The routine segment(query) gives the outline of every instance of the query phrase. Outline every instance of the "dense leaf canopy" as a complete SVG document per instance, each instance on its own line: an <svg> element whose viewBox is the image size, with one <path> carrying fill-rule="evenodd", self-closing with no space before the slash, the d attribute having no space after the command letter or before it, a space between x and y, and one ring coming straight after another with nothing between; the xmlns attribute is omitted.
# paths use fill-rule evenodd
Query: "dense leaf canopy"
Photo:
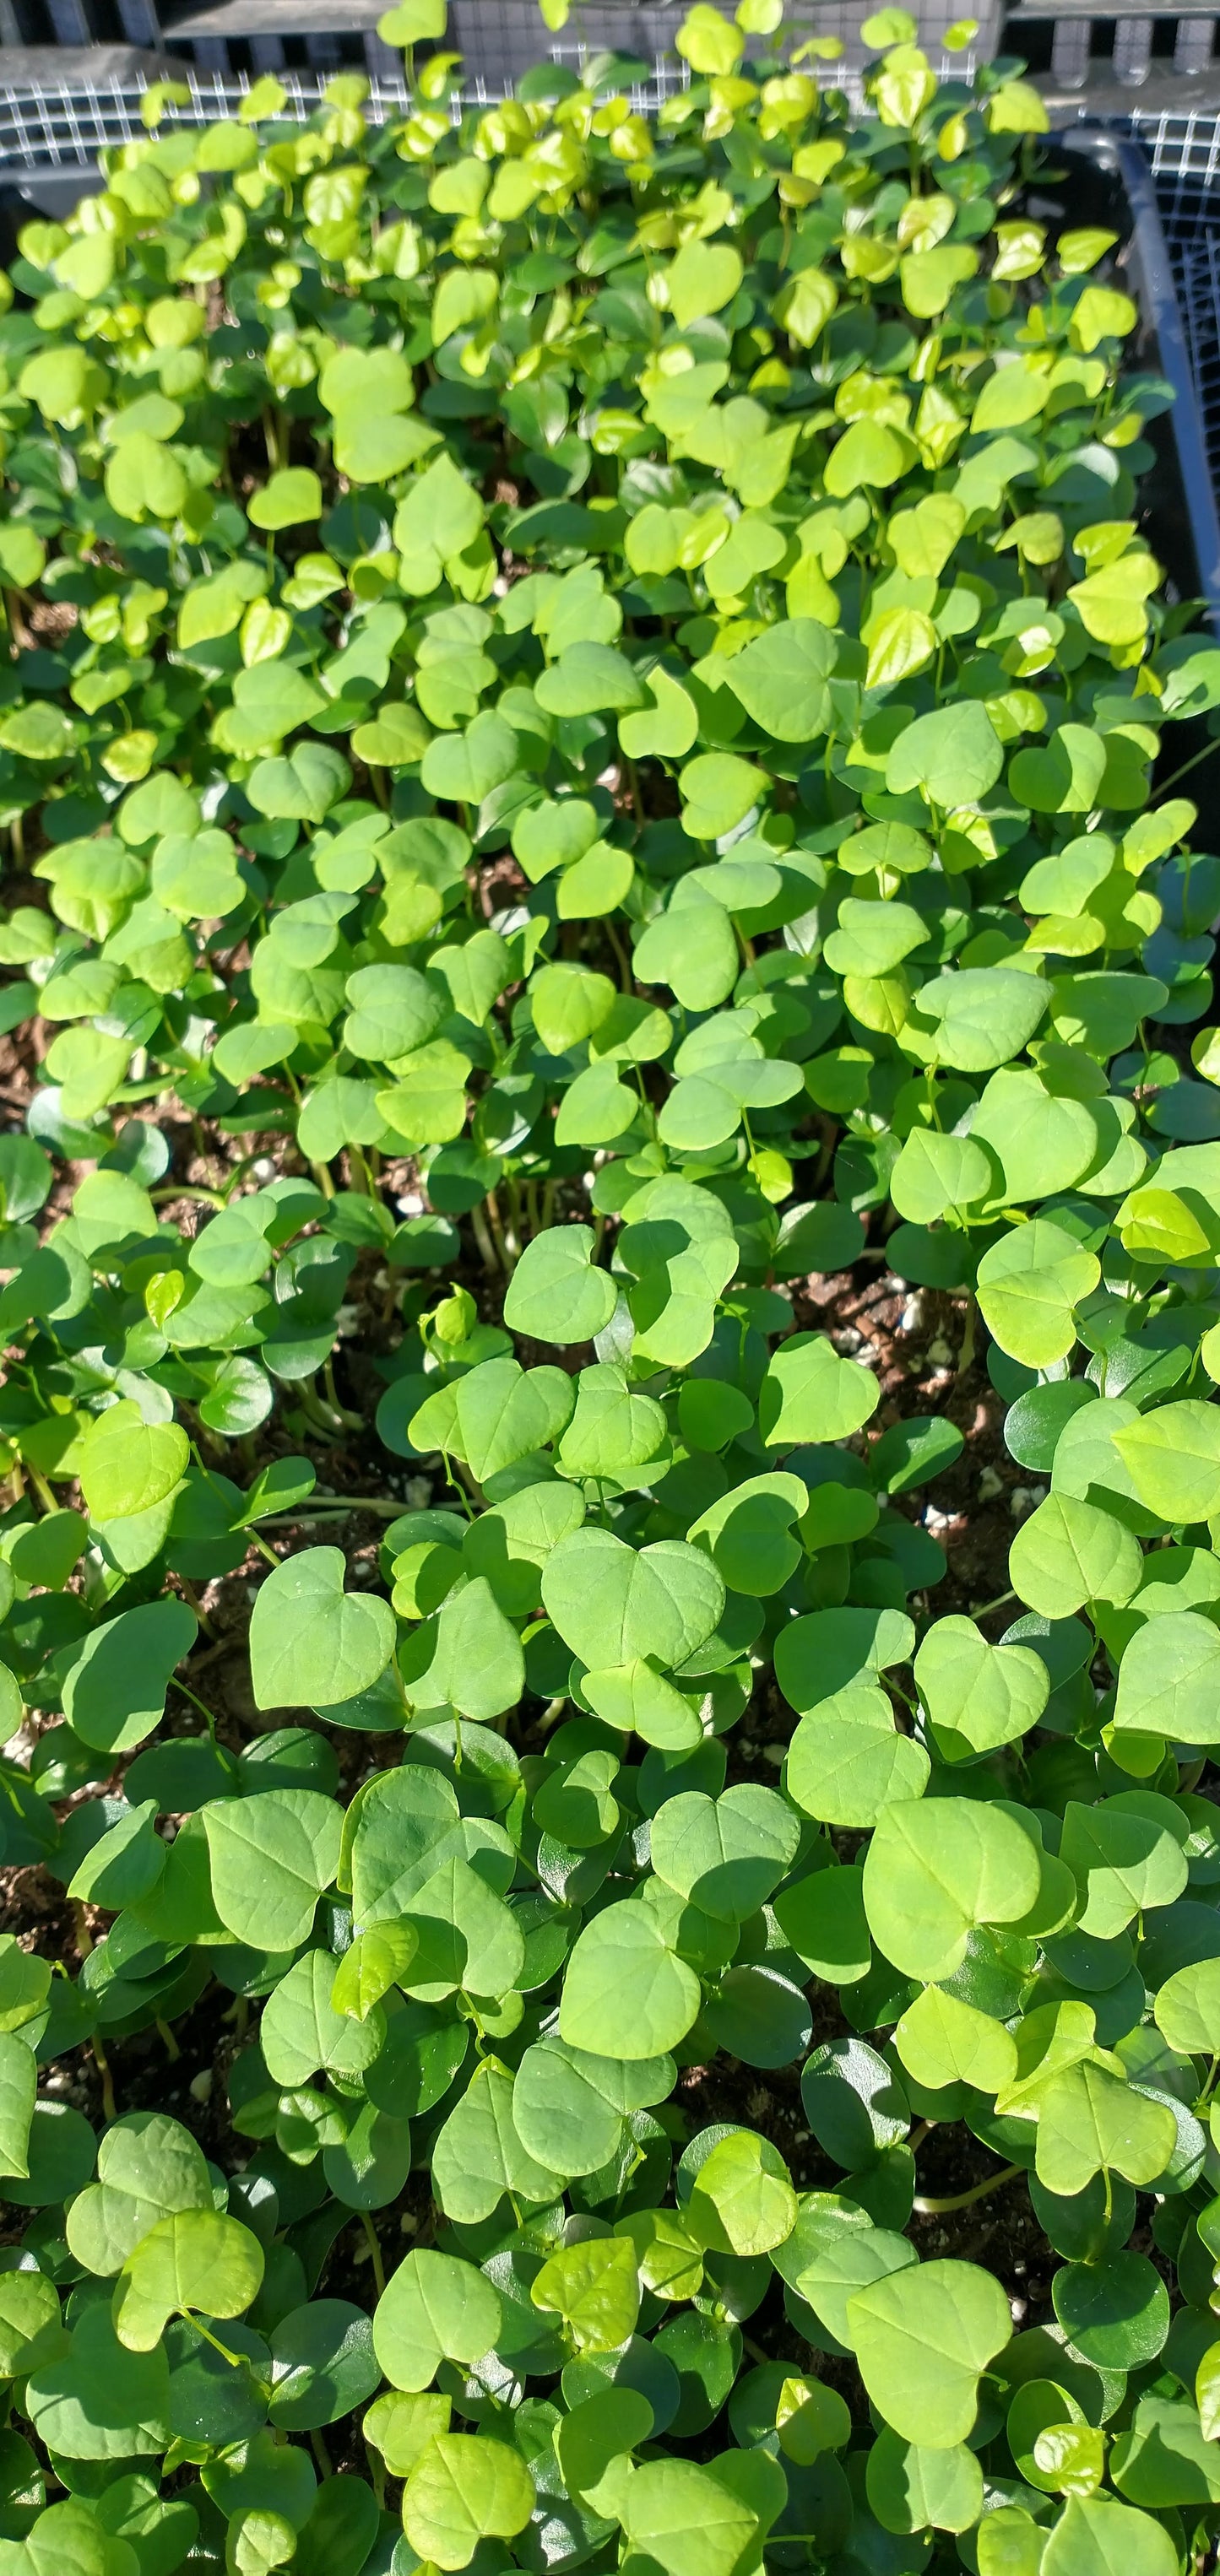
<svg viewBox="0 0 1220 2576"><path fill-rule="evenodd" d="M0 2375L0 2576L413 2576L413 2570L856 2576L1169 2576L1204 2565L1220 2526L1220 1836L1208 1762L1220 1743L1220 1036L1208 1021L1220 870L1176 777L1210 754L1220 655L1164 587L1140 494L1169 387L1123 362L1138 319L1109 233L1065 226L1045 185L1044 107L1011 61L939 83L901 10L877 15L863 110L814 76L833 39L783 50L781 0L691 8L676 42L691 77L650 120L615 57L530 74L517 100L465 110L441 0L400 0L382 32L408 50L409 111L370 129L350 75L301 123L272 79L204 130L165 83L74 217L25 226L1 318L0 815L12 843L0 932L10 1129L0 1137L2 1831L17 1901L0 1944ZM823 1282L852 1269L961 1302L960 1373L985 1364L1028 1503L990 1600L937 1610L947 1553L918 1512L963 1450L954 1422L889 1405ZM344 1553L354 1509L381 1549Z"/></svg>

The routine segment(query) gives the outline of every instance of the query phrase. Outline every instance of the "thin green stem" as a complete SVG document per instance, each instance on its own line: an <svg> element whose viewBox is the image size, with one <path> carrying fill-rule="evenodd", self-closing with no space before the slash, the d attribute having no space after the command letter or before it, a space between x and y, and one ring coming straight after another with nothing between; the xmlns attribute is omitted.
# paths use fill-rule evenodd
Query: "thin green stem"
<svg viewBox="0 0 1220 2576"><path fill-rule="evenodd" d="M323 1377L328 1400L344 1426L355 1429L363 1428L363 1417L343 1405L338 1396L335 1384L333 1355L324 1362Z"/></svg>
<svg viewBox="0 0 1220 2576"><path fill-rule="evenodd" d="M22 1462L26 1479L35 1492L45 1513L54 1513L60 1508L47 1482L37 1469L27 1459Z"/></svg>
<svg viewBox="0 0 1220 2576"><path fill-rule="evenodd" d="M249 2368L248 2357L232 2352L209 2327L204 2324L198 2315L190 2311L183 2311L185 2321L231 2368L240 2368L244 2361Z"/></svg>
<svg viewBox="0 0 1220 2576"><path fill-rule="evenodd" d="M1010 1589L991 1600L972 1609L970 1616L976 1620L1016 1600L1018 1596L1014 1590Z"/></svg>
<svg viewBox="0 0 1220 2576"><path fill-rule="evenodd" d="M191 1441L191 1453L205 1479L212 1487L227 1508L227 1499L224 1488L210 1470L197 1442ZM254 1529L249 1529L247 1535L256 1548L262 1553L268 1564L274 1568L278 1566L279 1561ZM201 1624L207 1625L200 1611ZM186 1590L185 1579L180 1577ZM209 1726L213 1722L209 1719Z"/></svg>
<svg viewBox="0 0 1220 2576"><path fill-rule="evenodd" d="M1156 792L1160 795L1164 795L1182 779L1214 753L1220 752L1220 739L1211 739L1202 749L1181 765L1166 780L1158 783Z"/></svg>
<svg viewBox="0 0 1220 2576"><path fill-rule="evenodd" d="M633 987L633 971L630 957L612 916L605 916L605 926L609 942L614 954L620 975L621 988L625 994L631 994Z"/></svg>
<svg viewBox="0 0 1220 2576"><path fill-rule="evenodd" d="M472 1229L484 1270L493 1277L499 1273L501 1266L482 1207L476 1204L470 1211Z"/></svg>
<svg viewBox="0 0 1220 2576"><path fill-rule="evenodd" d="M938 2215L956 2212L971 2206L985 2198L1025 2171L1023 2166L1011 2163L991 2178L959 2194L943 2197L930 2197L916 2196L912 2205L916 2213L922 2215Z"/></svg>
<svg viewBox="0 0 1220 2576"><path fill-rule="evenodd" d="M360 2212L361 2224L369 2247L375 2284L379 2297L384 2294L386 2287L386 2277L380 2242L371 2218L367 2212Z"/></svg>
<svg viewBox="0 0 1220 2576"><path fill-rule="evenodd" d="M504 1225L497 1195L494 1189L487 1194L482 1211L474 1211L471 1216L485 1214L495 1257L506 1278L512 1273L513 1261L510 1257ZM478 1230L476 1225L476 1241L478 1238Z"/></svg>
<svg viewBox="0 0 1220 2576"><path fill-rule="evenodd" d="M104 2117L108 2123L113 2123L118 2116L112 2073L103 2046L95 2032L90 2043L91 2051L101 2081Z"/></svg>
<svg viewBox="0 0 1220 2576"><path fill-rule="evenodd" d="M959 1379L968 1373L974 1362L978 1306L972 1294L966 1301L966 1315L962 1342L959 1353L956 1375Z"/></svg>
<svg viewBox="0 0 1220 2576"><path fill-rule="evenodd" d="M212 1624L193 1584L189 1577L179 1571L177 1578L185 1599L195 1615L204 1634L210 1638L214 1635Z"/></svg>
<svg viewBox="0 0 1220 2576"><path fill-rule="evenodd" d="M172 1685L196 1707L205 1719L210 1737L215 1741L216 1727L214 1715L191 1688L176 1675L172 1677Z"/></svg>

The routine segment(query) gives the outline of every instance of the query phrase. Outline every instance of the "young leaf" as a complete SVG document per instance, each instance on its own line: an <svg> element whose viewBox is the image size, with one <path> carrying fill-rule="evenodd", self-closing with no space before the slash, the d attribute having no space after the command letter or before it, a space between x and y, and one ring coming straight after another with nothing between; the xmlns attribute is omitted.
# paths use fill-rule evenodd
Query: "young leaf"
<svg viewBox="0 0 1220 2576"><path fill-rule="evenodd" d="M377 1597L348 1594L344 1589L344 1559L338 1548L313 1547L279 1565L259 1589L250 1628L251 1671L256 1702L262 1708L299 1705L327 1707L355 1697L375 1683L390 1661L395 1641L395 1621L389 1605Z"/></svg>
<svg viewBox="0 0 1220 2576"><path fill-rule="evenodd" d="M226 2318L240 2315L256 2297L265 2271L263 2248L249 2230L233 2219L207 2209L190 2209L162 2217L137 2244L121 2269L113 2300L114 2323L120 2342L129 2350L146 2353L155 2347L171 2315L200 2311L210 2317Z"/></svg>
<svg viewBox="0 0 1220 2576"><path fill-rule="evenodd" d="M333 1881L338 1863L342 1825L340 1813L329 1799L311 1790L282 1789L207 1806L203 1818L209 1848L213 1898L220 1918L235 1939L261 1951L291 1952L310 1935L319 1894Z"/></svg>
<svg viewBox="0 0 1220 2576"><path fill-rule="evenodd" d="M857 2292L848 2302L847 2319L853 2349L870 2398L901 2438L934 2451L948 2450L964 2440L974 2424L980 2375L1011 2340L1012 2320L1001 2285L972 2263L937 2259L894 2275Z"/></svg>

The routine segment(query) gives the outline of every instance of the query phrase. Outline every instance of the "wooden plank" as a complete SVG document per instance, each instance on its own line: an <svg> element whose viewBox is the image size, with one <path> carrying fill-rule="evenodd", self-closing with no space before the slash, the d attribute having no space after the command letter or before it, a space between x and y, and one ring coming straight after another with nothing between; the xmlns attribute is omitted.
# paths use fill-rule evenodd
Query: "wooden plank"
<svg viewBox="0 0 1220 2576"><path fill-rule="evenodd" d="M29 88L48 93L69 92L94 86L137 86L146 81L180 73L183 67L161 52L120 44L88 44L84 46L25 45L4 47L0 59L0 78L6 88Z"/></svg>
<svg viewBox="0 0 1220 2576"><path fill-rule="evenodd" d="M163 34L178 40L199 37L235 39L256 35L280 38L342 33L374 27L384 11L385 0L212 0L212 5L202 5L179 13L166 10L162 18Z"/></svg>
<svg viewBox="0 0 1220 2576"><path fill-rule="evenodd" d="M1007 12L1005 27L1051 21L1107 21L1149 17L1155 20L1200 19L1217 16L1216 0L1181 0L1173 8L1150 7L1147 0L1099 0L1043 0L1019 0L1019 4Z"/></svg>

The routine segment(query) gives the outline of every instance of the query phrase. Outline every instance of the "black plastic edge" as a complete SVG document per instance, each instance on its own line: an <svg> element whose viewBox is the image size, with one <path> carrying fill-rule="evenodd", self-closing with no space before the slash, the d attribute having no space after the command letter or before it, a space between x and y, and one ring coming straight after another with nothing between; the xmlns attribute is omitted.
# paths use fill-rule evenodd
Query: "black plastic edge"
<svg viewBox="0 0 1220 2576"><path fill-rule="evenodd" d="M1207 621L1220 636L1220 522L1175 282L1162 228L1151 169L1138 144L1107 129L1080 125L1055 133L1050 141L1068 162L1082 159L1120 188L1130 211L1131 237L1122 258L1147 333L1156 341L1155 364L1176 395L1166 422L1197 575L1193 588L1206 603ZM1165 555L1181 554L1181 531L1166 527Z"/></svg>

